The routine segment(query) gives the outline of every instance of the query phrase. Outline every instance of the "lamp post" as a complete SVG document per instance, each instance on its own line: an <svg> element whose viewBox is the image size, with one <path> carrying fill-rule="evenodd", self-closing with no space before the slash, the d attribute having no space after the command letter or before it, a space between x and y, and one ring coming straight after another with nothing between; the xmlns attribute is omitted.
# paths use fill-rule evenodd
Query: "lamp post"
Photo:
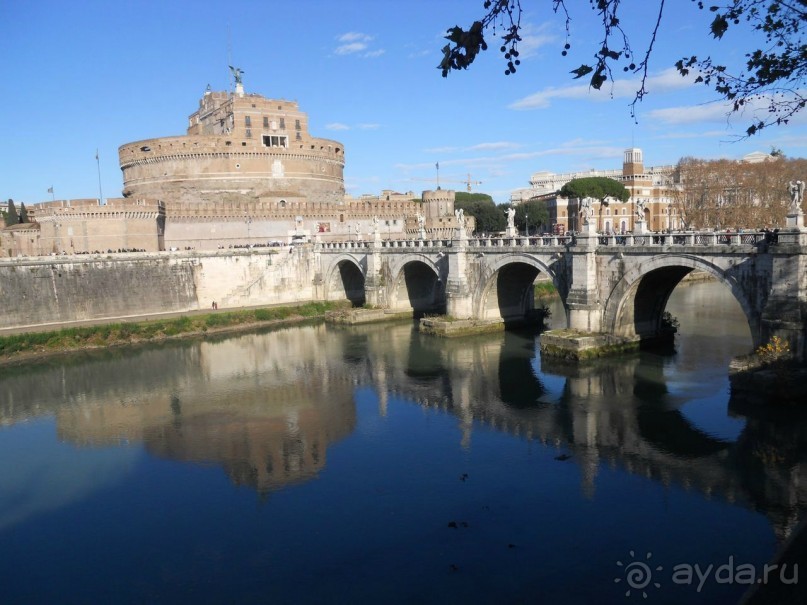
<svg viewBox="0 0 807 605"><path fill-rule="evenodd" d="M528 215L529 214L525 213L525 226L526 236L529 237L529 228Z"/></svg>

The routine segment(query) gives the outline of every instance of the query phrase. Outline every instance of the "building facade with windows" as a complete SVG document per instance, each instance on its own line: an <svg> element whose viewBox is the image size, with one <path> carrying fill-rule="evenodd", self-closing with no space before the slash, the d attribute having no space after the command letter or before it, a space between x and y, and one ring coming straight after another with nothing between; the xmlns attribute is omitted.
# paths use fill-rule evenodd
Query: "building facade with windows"
<svg viewBox="0 0 807 605"><path fill-rule="evenodd" d="M543 200L547 203L550 225L557 231L579 231L581 227L579 200L565 198L558 195L559 190L572 179L590 177L606 177L621 182L630 193L630 197L625 203L614 201L602 205L599 201L594 204L594 216L597 231L605 233L625 233L634 231L636 221L642 216L645 222L645 228L652 231L660 231L683 228L683 222L674 205L674 166L644 167L642 150L638 148L627 148L623 154L622 170L597 170L560 174L545 172L534 173L530 180L531 187L514 191L511 195L511 203L516 204L535 199Z"/></svg>
<svg viewBox="0 0 807 605"><path fill-rule="evenodd" d="M206 91L199 103L199 108L190 116L186 135L148 139L122 145L119 149L120 166L123 174L123 196L127 197L164 199L169 203L226 202L251 200L267 202L304 201L311 203L337 203L344 198L344 148L338 141L313 137L309 134L307 116L294 101L269 99L257 94L246 94L238 83L235 93Z"/></svg>

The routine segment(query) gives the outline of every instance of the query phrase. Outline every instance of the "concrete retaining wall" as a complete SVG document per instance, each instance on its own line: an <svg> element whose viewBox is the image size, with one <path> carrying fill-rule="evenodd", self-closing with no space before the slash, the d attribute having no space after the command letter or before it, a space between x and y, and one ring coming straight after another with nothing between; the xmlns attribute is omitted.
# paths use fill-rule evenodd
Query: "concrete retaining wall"
<svg viewBox="0 0 807 605"><path fill-rule="evenodd" d="M248 251L188 252L61 256L0 260L0 329L40 326L98 319L114 320L134 316L188 311L210 307L215 300L221 309L295 302L315 299L318 293L314 289L313 252L307 247L301 246L290 250L286 248Z"/></svg>

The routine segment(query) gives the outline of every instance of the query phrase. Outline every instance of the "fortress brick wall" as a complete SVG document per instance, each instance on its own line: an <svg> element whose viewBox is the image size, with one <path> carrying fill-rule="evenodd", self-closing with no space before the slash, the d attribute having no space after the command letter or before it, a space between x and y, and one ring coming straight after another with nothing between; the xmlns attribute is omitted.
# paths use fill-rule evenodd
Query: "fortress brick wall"
<svg viewBox="0 0 807 605"><path fill-rule="evenodd" d="M119 148L120 167L123 173L124 196L153 197L181 202L222 201L244 197L255 199L270 197L280 200L290 197L303 197L311 201L328 203L339 202L344 196L344 147L337 141L309 136L307 115L300 111L297 102L265 98L256 94L244 94L241 88L235 94L207 91L200 101L198 110L190 116L187 135L155 138L125 144Z"/></svg>
<svg viewBox="0 0 807 605"><path fill-rule="evenodd" d="M378 217L382 238L401 238L409 231L406 226L408 219L423 211L426 204L399 196L392 200L378 198L352 199L338 203L316 203L297 198L274 200L220 202L166 203L165 248L177 247L181 250L187 247L201 250L250 244L264 244L274 241L287 243L293 235L303 235L310 238L319 237L323 242L356 239L368 239L373 231L373 219ZM443 226L442 219L434 218L434 227ZM453 215L443 218L453 221Z"/></svg>
<svg viewBox="0 0 807 605"><path fill-rule="evenodd" d="M208 253L105 254L82 257L53 257L33 259L6 259L0 261L0 304L5 311L0 317L0 329L65 324L87 320L107 319L113 321L135 316L187 311L210 308L214 300L223 308L298 302L317 299L318 293L314 288L313 254L309 247L298 247L294 249L256 250L246 253L227 251Z"/></svg>
<svg viewBox="0 0 807 605"><path fill-rule="evenodd" d="M164 205L154 200L111 198L102 206L97 199L61 200L32 205L29 216L33 222L15 226L10 230L4 230L3 255L13 256L22 255L34 256L66 253L70 254L123 249L128 250L159 251L162 245L164 217Z"/></svg>

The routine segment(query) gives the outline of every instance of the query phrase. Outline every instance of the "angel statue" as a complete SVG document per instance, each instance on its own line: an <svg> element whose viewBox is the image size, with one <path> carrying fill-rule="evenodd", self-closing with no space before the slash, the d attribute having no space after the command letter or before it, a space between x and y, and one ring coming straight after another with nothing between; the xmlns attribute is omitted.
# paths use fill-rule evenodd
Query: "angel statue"
<svg viewBox="0 0 807 605"><path fill-rule="evenodd" d="M593 205L594 198L588 197L584 197L580 202L580 208L581 214L583 218L587 223L588 219L592 217L594 212Z"/></svg>
<svg viewBox="0 0 807 605"><path fill-rule="evenodd" d="M379 220L377 216L373 216L372 220L373 228L373 232L378 234L379 230Z"/></svg>
<svg viewBox="0 0 807 605"><path fill-rule="evenodd" d="M636 212L638 220L645 220L645 212L647 208L647 201L643 199L637 199L636 206Z"/></svg>
<svg viewBox="0 0 807 605"><path fill-rule="evenodd" d="M238 85L242 84L242 76L245 72L241 69L233 66L229 66L235 81L235 84Z"/></svg>
<svg viewBox="0 0 807 605"><path fill-rule="evenodd" d="M456 210L455 211L455 216L459 227L464 227L464 210L462 209L458 209Z"/></svg>
<svg viewBox="0 0 807 605"><path fill-rule="evenodd" d="M417 213L417 220L418 226L421 230L424 227L425 223L425 216L419 213Z"/></svg>
<svg viewBox="0 0 807 605"><path fill-rule="evenodd" d="M791 202L789 208L789 212L797 212L801 210L805 185L803 181L791 181L789 184L789 190L791 197Z"/></svg>
<svg viewBox="0 0 807 605"><path fill-rule="evenodd" d="M512 229L514 228L515 210L511 205L506 211L507 220L507 224L508 228Z"/></svg>

